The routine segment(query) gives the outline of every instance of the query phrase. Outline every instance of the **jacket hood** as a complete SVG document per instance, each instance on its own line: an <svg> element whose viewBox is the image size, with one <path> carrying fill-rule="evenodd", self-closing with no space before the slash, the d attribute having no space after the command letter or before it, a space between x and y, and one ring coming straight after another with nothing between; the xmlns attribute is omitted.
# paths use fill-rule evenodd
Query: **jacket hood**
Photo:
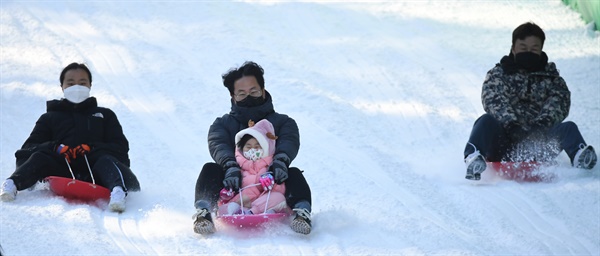
<svg viewBox="0 0 600 256"><path fill-rule="evenodd" d="M53 100L47 101L47 112L54 111L82 111L93 108L97 107L97 101L95 97L90 97L79 104L75 104L63 98L64 99L57 100Z"/></svg>
<svg viewBox="0 0 600 256"><path fill-rule="evenodd" d="M512 51L508 56L504 55L501 59L499 64L503 69L506 74L513 74L519 71L520 67L514 61L515 57ZM540 63L541 61L540 69L531 71L532 72L547 72L551 74L557 73L556 69L554 65L548 65L553 63L548 63L548 57L546 53L542 51L541 56Z"/></svg>
<svg viewBox="0 0 600 256"><path fill-rule="evenodd" d="M261 120L265 118L269 114L273 113L274 109L271 96L269 92L265 90L266 97L265 101L262 105L254 107L241 107L235 104L234 100L231 98L231 110L229 114L241 123L246 123L251 120Z"/></svg>
<svg viewBox="0 0 600 256"><path fill-rule="evenodd" d="M255 123L251 121L249 123L249 127L238 132L235 137L235 145L239 142L244 135L248 134L255 138L263 149L265 153L268 153L268 155L274 155L277 136L275 136L275 132L272 123L265 119Z"/></svg>

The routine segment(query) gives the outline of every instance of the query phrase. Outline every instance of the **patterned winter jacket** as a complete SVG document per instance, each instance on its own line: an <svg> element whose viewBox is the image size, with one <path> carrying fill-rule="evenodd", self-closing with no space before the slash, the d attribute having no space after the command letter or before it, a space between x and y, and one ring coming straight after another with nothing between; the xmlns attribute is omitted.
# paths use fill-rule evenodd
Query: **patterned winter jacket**
<svg viewBox="0 0 600 256"><path fill-rule="evenodd" d="M528 130L533 126L550 127L561 122L567 117L570 107L570 93L564 80L559 74L554 63L547 61L547 56L543 53L547 63L543 70L531 72L515 68L512 55L504 56L499 64L488 72L482 87L482 103L485 111L501 122L505 128L511 123L515 123Z"/></svg>

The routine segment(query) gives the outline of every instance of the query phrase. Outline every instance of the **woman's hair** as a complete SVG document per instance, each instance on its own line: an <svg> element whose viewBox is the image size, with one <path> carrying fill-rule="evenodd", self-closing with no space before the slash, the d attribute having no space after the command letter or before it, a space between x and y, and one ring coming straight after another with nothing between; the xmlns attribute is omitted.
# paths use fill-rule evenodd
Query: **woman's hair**
<svg viewBox="0 0 600 256"><path fill-rule="evenodd" d="M238 68L232 68L226 73L222 75L223 83L225 87L227 87L232 96L234 92L234 85L235 81L236 81L244 76L254 76L259 84L261 89L264 89L264 71L262 67L256 63L251 61L248 61Z"/></svg>
<svg viewBox="0 0 600 256"><path fill-rule="evenodd" d="M92 83L92 75L90 71L86 65L84 64L76 63L74 62L65 67L62 71L59 78L61 87L64 81L66 72L70 70L79 69L81 69L87 72L89 78L89 82Z"/></svg>
<svg viewBox="0 0 600 256"><path fill-rule="evenodd" d="M237 146L241 151L245 145L250 139L254 138L253 136L249 134L245 134L238 142L236 146Z"/></svg>

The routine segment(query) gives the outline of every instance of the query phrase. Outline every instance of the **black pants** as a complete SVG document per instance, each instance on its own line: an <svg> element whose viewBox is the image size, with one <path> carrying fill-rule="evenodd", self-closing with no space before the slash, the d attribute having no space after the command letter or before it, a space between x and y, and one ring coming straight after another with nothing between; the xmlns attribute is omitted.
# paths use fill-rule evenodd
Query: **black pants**
<svg viewBox="0 0 600 256"><path fill-rule="evenodd" d="M195 207L198 207L197 202L201 200L208 202L210 205L211 209L216 209L219 197L219 193L223 186L224 172L222 167L215 163L210 162L205 164L202 169L196 182L195 195ZM292 209L299 201L306 201L312 205L310 188L300 169L291 166L288 170L288 178L285 182L286 189L285 194L287 205Z"/></svg>
<svg viewBox="0 0 600 256"><path fill-rule="evenodd" d="M53 152L40 151L34 153L25 161L21 163L17 163L16 171L8 178L13 180L18 190L26 189L32 186L38 181L40 181L49 176L56 176L72 178L71 173L65 159ZM136 191L141 189L138 180L129 167L119 162L115 157L108 155L103 155L96 159L88 158L94 179L97 184L112 190L113 187L120 186L125 190ZM71 168L76 179L85 181L92 182L91 176L84 157L79 157L70 162Z"/></svg>
<svg viewBox="0 0 600 256"><path fill-rule="evenodd" d="M475 121L469 140L465 148L464 155L465 157L477 150L485 157L487 161L523 161L527 160L546 161L557 156L563 149L572 161L581 144L586 145L584 140L576 124L570 121L558 124L543 133L537 134L533 134L521 141L511 141L501 123L492 116L488 114L484 114Z"/></svg>

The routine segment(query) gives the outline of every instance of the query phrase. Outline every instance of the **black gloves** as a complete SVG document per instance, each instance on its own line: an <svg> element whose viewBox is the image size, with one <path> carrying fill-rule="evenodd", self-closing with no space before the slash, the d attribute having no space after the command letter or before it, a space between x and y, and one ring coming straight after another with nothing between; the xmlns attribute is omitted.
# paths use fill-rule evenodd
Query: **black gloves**
<svg viewBox="0 0 600 256"><path fill-rule="evenodd" d="M269 171L273 173L274 181L278 184L282 184L288 177L288 168L290 161L289 157L284 153L279 153L274 156L272 165L269 167Z"/></svg>
<svg viewBox="0 0 600 256"><path fill-rule="evenodd" d="M239 190L241 183L241 170L237 162L233 161L230 161L225 164L224 168L225 172L225 176L223 182L225 188L231 189L235 191Z"/></svg>

